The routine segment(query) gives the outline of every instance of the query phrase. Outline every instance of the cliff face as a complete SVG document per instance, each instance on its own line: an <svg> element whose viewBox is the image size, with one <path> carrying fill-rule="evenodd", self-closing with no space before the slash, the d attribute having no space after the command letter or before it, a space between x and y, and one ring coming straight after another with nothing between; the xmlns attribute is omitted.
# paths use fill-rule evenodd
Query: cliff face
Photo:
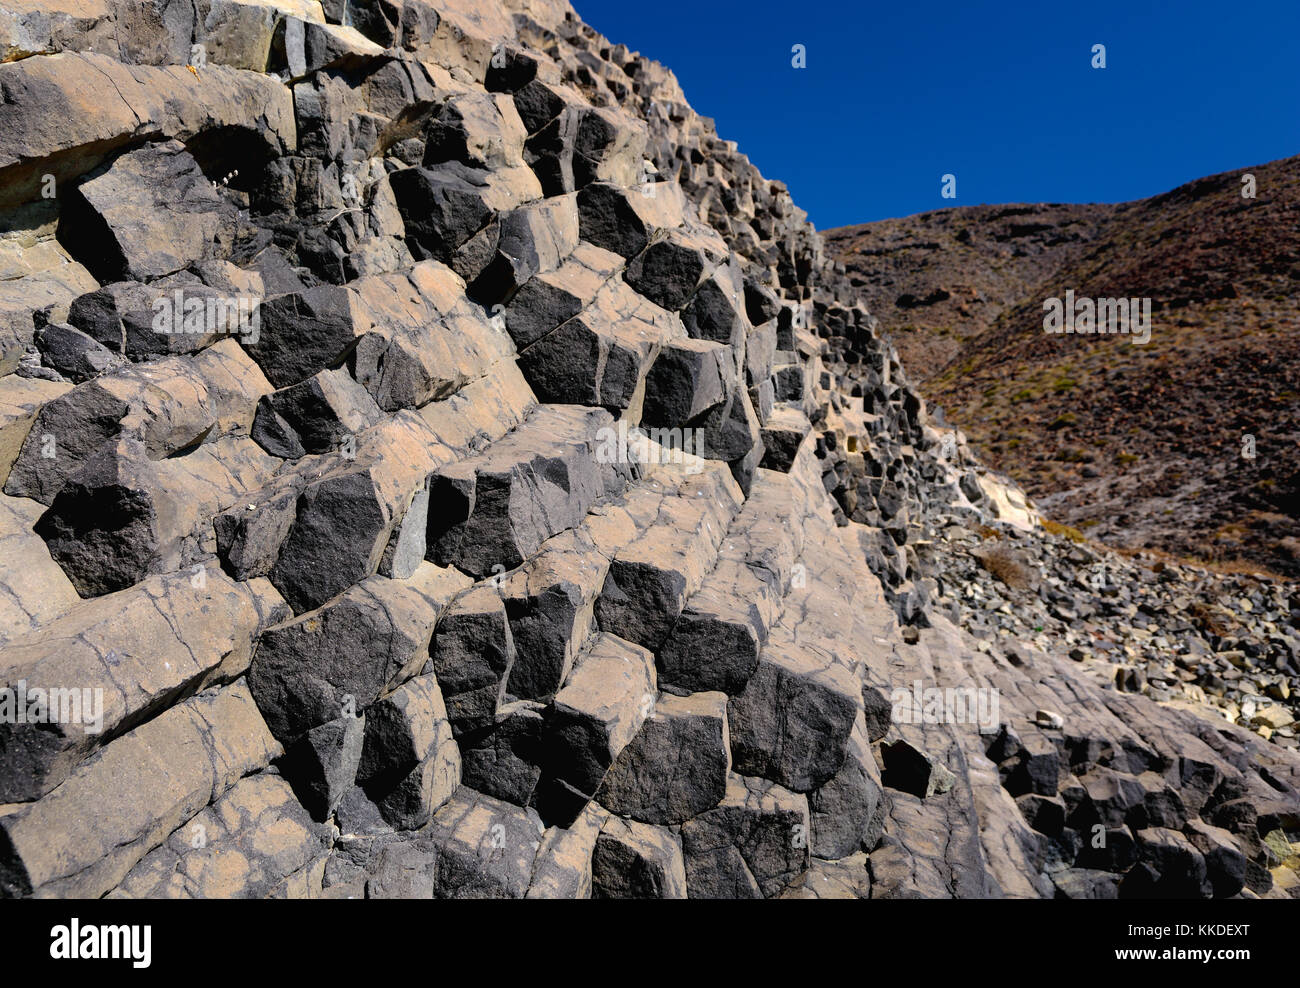
<svg viewBox="0 0 1300 988"><path fill-rule="evenodd" d="M977 464L961 435L933 421L876 324L797 206L689 107L669 71L597 36L564 4L214 2L195 6L79 3L56 10L0 0L0 315L4 570L0 670L9 712L0 726L0 890L18 896L607 897L1285 895L1293 887L1300 770L1282 703L1226 719L1159 684L1116 691L1107 657L1065 658L1064 636L1015 643L971 558L1006 576L976 533L1019 551L1050 593L1075 547L1042 531L1024 495ZM1295 620L1270 597L1252 612L1290 649Z"/></svg>

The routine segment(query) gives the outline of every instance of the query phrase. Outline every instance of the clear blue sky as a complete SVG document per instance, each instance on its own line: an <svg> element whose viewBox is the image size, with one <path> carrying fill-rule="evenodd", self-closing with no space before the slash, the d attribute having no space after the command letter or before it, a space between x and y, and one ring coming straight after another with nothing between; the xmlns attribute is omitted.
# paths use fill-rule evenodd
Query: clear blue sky
<svg viewBox="0 0 1300 988"><path fill-rule="evenodd" d="M1158 194L1196 177L1300 154L1300 0L906 0L884 3L873 0L572 0L583 19L611 39L671 67L696 111L716 119L721 137L734 140L766 177L786 181L795 200L821 229L958 205L1010 202L1114 202ZM941 175L956 175L956 201L940 198ZM1105 44L1107 68L1092 69L1092 45ZM794 44L806 46L807 68L791 68Z"/></svg>

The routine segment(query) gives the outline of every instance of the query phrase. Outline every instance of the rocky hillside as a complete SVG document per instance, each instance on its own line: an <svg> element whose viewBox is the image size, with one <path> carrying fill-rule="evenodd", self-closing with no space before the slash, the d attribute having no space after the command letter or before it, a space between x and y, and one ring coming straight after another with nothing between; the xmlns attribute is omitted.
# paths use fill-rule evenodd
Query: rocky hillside
<svg viewBox="0 0 1300 988"><path fill-rule="evenodd" d="M1094 556L1041 529L1035 507L931 416L855 287L790 198L689 107L670 71L598 36L563 2L213 0L193 6L0 0L0 543L0 893L17 897L1284 897L1300 895L1300 762L1294 731L1300 620L1294 601L1252 591L1231 614L1207 610L1213 577L1165 566L1140 596L1116 560Z"/></svg>
<svg viewBox="0 0 1300 988"><path fill-rule="evenodd" d="M924 370L923 389L970 436L986 462L1013 475L1051 517L1120 548L1154 547L1179 556L1300 578L1300 370L1300 157L1198 180L1151 199L1117 205L1030 205L963 207L829 232L828 241L875 313L886 322L907 366ZM1153 308L1150 343L1138 346L1121 337L1052 336L1043 332L1043 301L1069 290L1086 297L1149 297ZM1254 198L1242 197L1246 175L1254 176Z"/></svg>

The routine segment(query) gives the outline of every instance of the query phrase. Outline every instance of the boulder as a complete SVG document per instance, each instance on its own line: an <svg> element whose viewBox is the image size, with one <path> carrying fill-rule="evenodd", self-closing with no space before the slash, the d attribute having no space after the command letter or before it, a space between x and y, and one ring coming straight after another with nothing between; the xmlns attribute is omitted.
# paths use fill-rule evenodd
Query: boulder
<svg viewBox="0 0 1300 988"><path fill-rule="evenodd" d="M430 650L433 670L438 677L452 727L457 736L495 723L515 655L515 645L500 592L490 584L480 584L463 593L442 613Z"/></svg>
<svg viewBox="0 0 1300 988"><path fill-rule="evenodd" d="M578 215L574 196L569 195L552 197L511 210L499 216L493 252L468 287L469 296L487 306L509 301L524 283L536 275L557 268L578 244Z"/></svg>
<svg viewBox="0 0 1300 988"><path fill-rule="evenodd" d="M577 195L581 236L584 241L630 260L641 254L662 231L675 229L684 222L684 197L677 183L658 183L651 186L652 195L643 194L643 189L623 187L605 182L586 185ZM679 282L682 275L673 271L673 278Z"/></svg>
<svg viewBox="0 0 1300 988"><path fill-rule="evenodd" d="M158 462L234 434L247 434L259 399L271 390L266 380L233 340L225 340L192 359L172 357L142 365L126 365L82 384L46 403L38 412L6 483L5 492L51 504L68 480L94 458L114 453L124 440L145 459Z"/></svg>
<svg viewBox="0 0 1300 988"><path fill-rule="evenodd" d="M359 324L364 325L355 293L341 286L321 285L313 288L268 299L261 307L261 327L259 340L246 348L275 388L284 388L308 379L321 370L340 366L356 346Z"/></svg>
<svg viewBox="0 0 1300 988"><path fill-rule="evenodd" d="M523 146L527 136L513 101L507 96L470 91L454 95L443 104L429 122L425 134L426 149L423 162L427 166L454 160L475 168L490 169L523 163Z"/></svg>
<svg viewBox="0 0 1300 988"><path fill-rule="evenodd" d="M599 803L619 816L650 824L677 825L719 804L724 797L731 764L726 717L726 695L713 691L681 697L660 693L652 713L607 770L596 796Z"/></svg>
<svg viewBox="0 0 1300 988"><path fill-rule="evenodd" d="M651 241L629 261L625 276L629 284L641 294L670 311L683 311L710 274L728 258L725 246L717 237L693 228L669 230L665 235Z"/></svg>
<svg viewBox="0 0 1300 988"><path fill-rule="evenodd" d="M710 496L666 498L653 524L617 552L612 561L595 610L600 628L653 650L659 650L672 631L689 599L694 595L716 563L718 547L740 503L740 490L733 484L719 485L707 472L699 477Z"/></svg>
<svg viewBox="0 0 1300 988"><path fill-rule="evenodd" d="M51 323L36 331L34 340L40 352L43 365L57 371L64 377L76 383L81 383L123 364L123 358L111 351L96 340L72 326L62 323Z"/></svg>
<svg viewBox="0 0 1300 988"><path fill-rule="evenodd" d="M635 295L618 281L608 282L585 309L524 349L519 358L520 368L539 397L549 401L600 405L613 411L630 410L643 402L646 377L663 341L682 332L675 318Z"/></svg>
<svg viewBox="0 0 1300 988"><path fill-rule="evenodd" d="M340 369L322 371L310 378L261 397L250 436L271 455L288 458L324 453L338 448L348 438L377 423L383 414L368 392L345 371Z"/></svg>
<svg viewBox="0 0 1300 988"><path fill-rule="evenodd" d="M520 808L461 786L434 816L425 831L436 849L437 875L434 893L439 898L524 898L531 882L533 865L546 830L535 811Z"/></svg>
<svg viewBox="0 0 1300 988"><path fill-rule="evenodd" d="M527 894L528 898L586 899L592 897L592 865L595 846L603 825L609 818L608 814L594 804L590 804L569 828L551 827L546 830L533 864L533 876Z"/></svg>
<svg viewBox="0 0 1300 988"><path fill-rule="evenodd" d="M237 209L218 194L181 142L172 140L148 145L122 154L109 165L92 173L72 190L61 215L60 236L99 281L145 281L168 275L206 259L229 256L238 224Z"/></svg>
<svg viewBox="0 0 1300 988"><path fill-rule="evenodd" d="M718 806L682 824L681 835L688 891L690 898L773 898L785 890L808 866L810 855L808 800L773 783L733 775L729 777L725 798Z"/></svg>
<svg viewBox="0 0 1300 988"><path fill-rule="evenodd" d="M850 670L812 647L794 648L772 641L762 651L757 665L744 690L730 700L728 708L733 762L738 772L769 779L797 792L807 792L828 782L840 770L847 755L852 730L861 710L861 690ZM887 760L885 784L890 785Z"/></svg>
<svg viewBox="0 0 1300 988"><path fill-rule="evenodd" d="M594 797L611 765L631 740L654 708L657 694L653 658L649 652L609 634L599 634L577 662L570 678L555 696L548 714L543 747L543 762L550 789L558 792L549 812L562 826L567 810L573 820L583 805Z"/></svg>
<svg viewBox="0 0 1300 988"><path fill-rule="evenodd" d="M494 565L509 571L534 554L548 538L580 523L599 496L616 491L629 468L626 464L601 465L594 454L595 433L612 422L607 412L571 406L541 406L517 430L481 454L436 470L431 478L429 553L434 562L445 560L480 578L493 572Z"/></svg>
<svg viewBox="0 0 1300 988"><path fill-rule="evenodd" d="M463 576L425 564L411 581L395 581L376 576L364 580L321 608L266 629L261 636L249 675L249 686L274 736L290 745L308 731L348 713L363 712L382 695L418 673L428 659L428 647L438 616L467 581ZM373 661L377 653L384 657L382 662Z"/></svg>
<svg viewBox="0 0 1300 988"><path fill-rule="evenodd" d="M728 347L708 341L685 339L668 342L656 358L646 377L645 400L643 408L643 422L650 426L680 427L693 420L725 399L724 383L732 357Z"/></svg>
<svg viewBox="0 0 1300 988"><path fill-rule="evenodd" d="M544 705L528 700L521 700L500 705L491 725L461 734L457 739L462 753L462 779L465 785L477 791L522 807L530 805L541 775L543 733L545 724Z"/></svg>
<svg viewBox="0 0 1300 988"><path fill-rule="evenodd" d="M433 258L457 269L456 259L474 236L484 230L497 213L541 197L541 188L527 169L488 172L455 162L446 162L435 166L405 169L392 174L390 181L398 210L405 226L408 248L417 259ZM489 251L479 265L479 270L491 255Z"/></svg>
<svg viewBox="0 0 1300 988"><path fill-rule="evenodd" d="M70 384L9 375L0 378L0 478L6 481L37 416L43 406L71 390ZM41 442L49 445L42 433Z"/></svg>
<svg viewBox="0 0 1300 988"><path fill-rule="evenodd" d="M859 851L883 795L880 771L870 745L864 716L859 714L851 734L846 756L839 770L830 780L808 795L812 838L812 852L820 858L831 859L844 858Z"/></svg>
<svg viewBox="0 0 1300 988"><path fill-rule="evenodd" d="M499 583L515 651L506 689L512 696L537 700L549 700L569 676L576 656L594 628L594 601L600 592L608 565L586 525L548 539L537 553Z"/></svg>
<svg viewBox="0 0 1300 988"><path fill-rule="evenodd" d="M687 895L685 867L679 838L666 828L611 817L602 829L596 841L592 861L592 897L599 899L686 899Z"/></svg>
<svg viewBox="0 0 1300 988"><path fill-rule="evenodd" d="M616 255L582 241L571 253L568 259L555 270L542 272L525 282L512 297L504 312L506 327L517 347L523 350L587 308L601 289L620 267L621 261Z"/></svg>
<svg viewBox="0 0 1300 988"><path fill-rule="evenodd" d="M142 444L125 438L82 463L63 486L33 530L45 540L51 554L83 597L92 597L128 588L149 576L189 568L197 573L205 567L206 541L212 516L267 480L272 470L269 460L250 440L229 439L207 444L183 458L151 460Z"/></svg>
<svg viewBox="0 0 1300 988"><path fill-rule="evenodd" d="M367 710L364 742L356 777L388 822L398 829L413 830L423 826L451 796L460 782L460 752L455 742L437 677L432 674L417 676L372 705Z"/></svg>

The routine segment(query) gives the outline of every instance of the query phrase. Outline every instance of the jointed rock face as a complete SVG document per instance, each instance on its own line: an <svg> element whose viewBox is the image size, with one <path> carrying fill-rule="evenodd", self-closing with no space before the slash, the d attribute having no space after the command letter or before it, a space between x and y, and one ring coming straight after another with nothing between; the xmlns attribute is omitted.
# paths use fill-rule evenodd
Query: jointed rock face
<svg viewBox="0 0 1300 988"><path fill-rule="evenodd" d="M0 0L0 701L0 895L55 897L934 897L1285 896L1296 888L1300 755L1205 712L1118 690L1082 669L1059 639L990 648L940 562L962 533L987 525L1035 539L1035 510L935 422L803 213L688 105L669 71L597 36L561 1L210 0L191 9L88 0L50 11L27 0Z"/></svg>

